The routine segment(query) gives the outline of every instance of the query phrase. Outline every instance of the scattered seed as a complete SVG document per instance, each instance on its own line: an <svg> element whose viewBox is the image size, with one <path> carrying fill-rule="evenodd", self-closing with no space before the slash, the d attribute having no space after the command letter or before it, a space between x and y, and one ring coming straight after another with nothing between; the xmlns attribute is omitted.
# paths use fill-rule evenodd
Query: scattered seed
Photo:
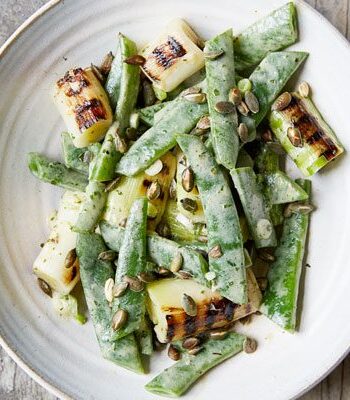
<svg viewBox="0 0 350 400"><path fill-rule="evenodd" d="M247 125L244 123L240 123L238 129L238 134L242 142L242 143L246 143L248 139L249 133Z"/></svg>
<svg viewBox="0 0 350 400"><path fill-rule="evenodd" d="M188 350L188 354L193 355L193 356L199 353L203 348L203 347L202 347L199 346L195 347L191 349Z"/></svg>
<svg viewBox="0 0 350 400"><path fill-rule="evenodd" d="M197 315L197 307L196 303L192 297L184 293L182 299L182 305L184 310L186 314L193 317Z"/></svg>
<svg viewBox="0 0 350 400"><path fill-rule="evenodd" d="M154 176L161 172L163 168L163 162L159 159L158 159L149 167L145 170L145 173L150 176Z"/></svg>
<svg viewBox="0 0 350 400"><path fill-rule="evenodd" d="M142 56L137 54L135 55L134 55L125 59L124 62L127 64L132 65L136 65L143 66L146 61L146 59Z"/></svg>
<svg viewBox="0 0 350 400"><path fill-rule="evenodd" d="M131 291L136 292L141 292L144 288L144 282L143 282L139 279L137 277L133 277L125 275L123 278L123 282L125 282L129 284L129 287Z"/></svg>
<svg viewBox="0 0 350 400"><path fill-rule="evenodd" d="M295 203L290 203L285 207L284 212L284 217L289 218L294 213L308 214L314 210L314 206L312 204L300 202L293 202Z"/></svg>
<svg viewBox="0 0 350 400"><path fill-rule="evenodd" d="M268 283L268 282L267 278L261 277L262 278L257 278L257 282L259 287L261 291L265 291L267 287Z"/></svg>
<svg viewBox="0 0 350 400"><path fill-rule="evenodd" d="M273 228L271 223L269 220L265 219L261 219L257 221L256 232L260 239L267 239L271 236Z"/></svg>
<svg viewBox="0 0 350 400"><path fill-rule="evenodd" d="M239 90L243 93L248 92L246 91L251 91L252 87L252 84L250 80L246 78L244 78L239 81L238 80L237 86Z"/></svg>
<svg viewBox="0 0 350 400"><path fill-rule="evenodd" d="M259 102L257 98L254 94L254 93L250 91L246 91L245 96L245 102L250 111L254 114L258 113L260 109Z"/></svg>
<svg viewBox="0 0 350 400"><path fill-rule="evenodd" d="M208 255L210 258L214 258L215 259L220 258L223 254L220 245L217 245L215 246L209 250Z"/></svg>
<svg viewBox="0 0 350 400"><path fill-rule="evenodd" d="M97 66L93 64L91 64L91 69L94 74L98 80L102 83L106 82L105 81L105 77Z"/></svg>
<svg viewBox="0 0 350 400"><path fill-rule="evenodd" d="M83 157L83 162L88 164L89 163L90 163L92 159L92 155L91 151L88 150L84 152Z"/></svg>
<svg viewBox="0 0 350 400"><path fill-rule="evenodd" d="M150 272L142 272L137 276L139 280L145 283L149 283L154 281L156 278L154 273Z"/></svg>
<svg viewBox="0 0 350 400"><path fill-rule="evenodd" d="M133 127L128 127L125 132L125 134L128 140L133 141L135 141L136 140L138 135L137 134L137 129Z"/></svg>
<svg viewBox="0 0 350 400"><path fill-rule="evenodd" d="M216 340L221 340L227 337L228 333L228 331L226 330L217 330L209 333L210 338Z"/></svg>
<svg viewBox="0 0 350 400"><path fill-rule="evenodd" d="M151 219L155 219L157 217L158 213L158 209L155 205L150 202L148 202L147 207L147 217Z"/></svg>
<svg viewBox="0 0 350 400"><path fill-rule="evenodd" d="M159 180L156 180L152 182L147 189L146 195L149 200L154 200L158 198L161 194L161 186L158 181Z"/></svg>
<svg viewBox="0 0 350 400"><path fill-rule="evenodd" d="M105 192L109 192L113 191L117 187L120 182L121 178L120 176L117 176L115 179L108 182L105 187Z"/></svg>
<svg viewBox="0 0 350 400"><path fill-rule="evenodd" d="M64 267L67 268L71 268L74 264L76 260L77 256L75 247L74 249L71 249L67 254L64 263Z"/></svg>
<svg viewBox="0 0 350 400"><path fill-rule="evenodd" d="M284 92L276 99L271 108L273 112L274 111L281 111L285 109L290 103L292 99L292 97L290 93L288 92Z"/></svg>
<svg viewBox="0 0 350 400"><path fill-rule="evenodd" d="M242 98L241 91L237 88L232 88L229 93L229 101L233 103L233 104L237 106L242 102Z"/></svg>
<svg viewBox="0 0 350 400"><path fill-rule="evenodd" d="M111 69L111 67L114 57L112 53L113 52L109 52L104 58L100 67L99 68L102 74L104 75L108 75Z"/></svg>
<svg viewBox="0 0 350 400"><path fill-rule="evenodd" d="M229 101L220 101L215 104L214 108L218 113L223 114L227 114L231 113L235 111L235 107L233 103Z"/></svg>
<svg viewBox="0 0 350 400"><path fill-rule="evenodd" d="M183 263L183 257L181 253L180 252L176 254L176 255L171 262L170 267L170 271L174 273L178 272L181 268Z"/></svg>
<svg viewBox="0 0 350 400"><path fill-rule="evenodd" d="M170 238L171 236L171 231L169 225L164 222L160 222L158 225L156 230L159 235L166 238Z"/></svg>
<svg viewBox="0 0 350 400"><path fill-rule="evenodd" d="M40 288L44 293L50 297L52 297L52 290L48 283L42 279L40 278L38 278L37 280Z"/></svg>
<svg viewBox="0 0 350 400"><path fill-rule="evenodd" d="M147 107L153 105L156 101L157 99L154 91L153 86L148 80L144 80L142 83L142 93L145 107Z"/></svg>
<svg viewBox="0 0 350 400"><path fill-rule="evenodd" d="M299 84L298 89L299 94L303 97L306 98L309 96L310 92L310 87L308 83L304 81Z"/></svg>
<svg viewBox="0 0 350 400"><path fill-rule="evenodd" d="M126 324L128 317L128 312L122 309L120 309L116 311L117 312L113 315L112 322L112 329L115 331L120 329Z"/></svg>
<svg viewBox="0 0 350 400"><path fill-rule="evenodd" d="M271 262L275 261L275 256L267 249L262 248L264 249L258 249L258 256L261 260L269 262Z"/></svg>
<svg viewBox="0 0 350 400"><path fill-rule="evenodd" d="M177 194L176 186L177 186L175 179L172 179L171 183L169 187L169 195L170 199L176 200Z"/></svg>
<svg viewBox="0 0 350 400"><path fill-rule="evenodd" d="M119 226L125 228L127 223L127 218L122 219L119 223Z"/></svg>
<svg viewBox="0 0 350 400"><path fill-rule="evenodd" d="M122 138L117 130L115 133L115 142L116 148L119 153L123 154L127 152L128 148L127 144L124 138Z"/></svg>
<svg viewBox="0 0 350 400"><path fill-rule="evenodd" d="M196 201L190 198L183 198L185 199L181 199L180 202L183 208L187 211L192 212L190 213L195 213L198 209L198 205Z"/></svg>
<svg viewBox="0 0 350 400"><path fill-rule="evenodd" d="M171 343L168 349L168 357L173 360L176 361L177 361L181 358L181 354L179 350L174 346Z"/></svg>
<svg viewBox="0 0 350 400"><path fill-rule="evenodd" d="M165 277L170 275L171 274L170 270L164 267L159 267L157 272L161 277Z"/></svg>
<svg viewBox="0 0 350 400"><path fill-rule="evenodd" d="M193 278L192 274L186 271L181 270L176 273L175 272L175 276L179 278L180 279L186 280L189 279Z"/></svg>
<svg viewBox="0 0 350 400"><path fill-rule="evenodd" d="M207 243L208 241L208 237L204 235L200 235L199 237L198 235L198 241L202 243Z"/></svg>
<svg viewBox="0 0 350 400"><path fill-rule="evenodd" d="M101 252L98 257L99 260L106 261L114 261L117 257L117 253L115 251L111 250L106 250L108 251Z"/></svg>
<svg viewBox="0 0 350 400"><path fill-rule="evenodd" d="M183 189L187 192L191 192L193 190L194 186L194 175L193 171L191 167L187 167L187 168L183 170L182 175L182 185Z"/></svg>
<svg viewBox="0 0 350 400"><path fill-rule="evenodd" d="M114 279L112 278L110 278L106 280L104 288L104 293L107 300L110 304L113 300L114 296Z"/></svg>
<svg viewBox="0 0 350 400"><path fill-rule="evenodd" d="M216 51L212 51L204 52L204 58L210 60L214 60L221 56L225 53L223 50L218 50Z"/></svg>
<svg viewBox="0 0 350 400"><path fill-rule="evenodd" d="M216 273L214 271L210 271L205 274L205 279L209 281L211 281L215 279L216 277Z"/></svg>
<svg viewBox="0 0 350 400"><path fill-rule="evenodd" d="M267 142L272 142L273 140L273 135L270 129L267 129L262 132L261 137L262 141L266 143Z"/></svg>
<svg viewBox="0 0 350 400"><path fill-rule="evenodd" d="M184 97L191 94L197 94L201 93L201 88L194 86L189 88L188 88L183 91L182 90L181 97Z"/></svg>
<svg viewBox="0 0 350 400"><path fill-rule="evenodd" d="M257 341L253 339L249 338L246 338L244 342L243 347L244 352L250 354L255 352L257 348Z"/></svg>
<svg viewBox="0 0 350 400"><path fill-rule="evenodd" d="M122 297L128 288L129 286L130 285L126 282L122 282L114 286L113 291L113 296L117 298Z"/></svg>
<svg viewBox="0 0 350 400"><path fill-rule="evenodd" d="M204 93L195 93L191 94L187 94L183 96L186 100L192 103L198 104L202 104L206 102L206 94Z"/></svg>
<svg viewBox="0 0 350 400"><path fill-rule="evenodd" d="M203 116L198 122L196 126L196 128L197 128L202 131L206 131L210 129L210 122L211 124L210 117L208 116Z"/></svg>
<svg viewBox="0 0 350 400"><path fill-rule="evenodd" d="M182 346L183 348L188 350L198 346L200 344L200 340L196 337L187 337L189 338L185 338L182 342Z"/></svg>
<svg viewBox="0 0 350 400"><path fill-rule="evenodd" d="M289 127L287 131L287 134L288 138L293 146L296 147L303 147L303 142L300 130L296 128L292 127Z"/></svg>
<svg viewBox="0 0 350 400"><path fill-rule="evenodd" d="M241 102L241 103L237 105L237 109L239 113L245 116L247 116L249 112L249 109L244 101Z"/></svg>

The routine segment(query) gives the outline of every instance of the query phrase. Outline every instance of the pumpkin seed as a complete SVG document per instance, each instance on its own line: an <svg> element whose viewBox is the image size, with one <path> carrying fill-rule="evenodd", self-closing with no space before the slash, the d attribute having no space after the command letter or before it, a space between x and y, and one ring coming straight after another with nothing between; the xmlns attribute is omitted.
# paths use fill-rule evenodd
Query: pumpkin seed
<svg viewBox="0 0 350 400"><path fill-rule="evenodd" d="M168 349L168 357L173 360L176 361L177 361L181 358L181 354L180 351L173 345L171 343Z"/></svg>
<svg viewBox="0 0 350 400"><path fill-rule="evenodd" d="M110 192L114 190L118 185L120 183L121 177L119 176L118 175L115 179L108 182L105 187L105 192Z"/></svg>
<svg viewBox="0 0 350 400"><path fill-rule="evenodd" d="M216 340L221 340L227 337L228 333L228 331L226 330L217 330L209 333L210 338Z"/></svg>
<svg viewBox="0 0 350 400"><path fill-rule="evenodd" d="M238 80L237 86L239 90L243 93L248 92L246 91L251 91L252 87L252 85L251 81L247 78L244 78L239 81Z"/></svg>
<svg viewBox="0 0 350 400"><path fill-rule="evenodd" d="M249 338L246 338L244 342L243 347L244 352L250 354L255 352L257 348L257 341L253 339Z"/></svg>
<svg viewBox="0 0 350 400"><path fill-rule="evenodd" d="M149 283L154 281L156 278L154 273L150 272L142 272L137 276L139 280L145 283Z"/></svg>
<svg viewBox="0 0 350 400"><path fill-rule="evenodd" d="M113 300L114 296L114 279L112 278L110 278L106 280L104 288L104 293L107 300L110 304Z"/></svg>
<svg viewBox="0 0 350 400"><path fill-rule="evenodd" d="M104 58L99 68L102 74L104 75L108 75L111 69L111 67L114 57L112 53L113 52L109 52Z"/></svg>
<svg viewBox="0 0 350 400"><path fill-rule="evenodd" d="M155 219L157 217L158 213L158 209L155 205L150 202L148 202L147 207L147 217L151 219Z"/></svg>
<svg viewBox="0 0 350 400"><path fill-rule="evenodd" d="M117 253L115 251L111 250L106 250L108 251L101 252L98 257L99 260L106 261L114 261L117 257Z"/></svg>
<svg viewBox="0 0 350 400"><path fill-rule="evenodd" d="M271 262L275 261L275 256L267 249L259 249L258 252L258 256L261 260L269 262Z"/></svg>
<svg viewBox="0 0 350 400"><path fill-rule="evenodd" d="M182 175L182 185L183 189L187 192L191 192L193 190L194 186L194 175L193 171L191 167L187 167L187 168L183 170Z"/></svg>
<svg viewBox="0 0 350 400"><path fill-rule="evenodd" d="M270 129L266 129L266 131L265 129L261 135L261 137L262 141L266 143L267 142L272 142L273 140L273 135Z"/></svg>
<svg viewBox="0 0 350 400"><path fill-rule="evenodd" d="M170 270L164 267L159 267L157 272L161 277L165 277L170 275L171 274Z"/></svg>
<svg viewBox="0 0 350 400"><path fill-rule="evenodd" d="M169 225L164 222L160 222L157 227L156 232L161 236L166 238L170 238L171 236L171 231Z"/></svg>
<svg viewBox="0 0 350 400"><path fill-rule="evenodd" d="M200 344L200 340L196 337L188 337L190 338L185 338L182 343L182 346L183 348L188 350L198 346Z"/></svg>
<svg viewBox="0 0 350 400"><path fill-rule="evenodd" d="M116 149L119 153L123 154L127 152L128 148L127 144L124 138L122 138L117 130L115 133L115 141Z"/></svg>
<svg viewBox="0 0 350 400"><path fill-rule="evenodd" d="M249 112L249 109L244 101L241 102L241 103L237 105L237 109L239 113L245 116L247 116Z"/></svg>
<svg viewBox="0 0 350 400"><path fill-rule="evenodd" d="M215 279L216 277L216 273L214 271L210 271L206 273L205 274L205 279L209 281L211 281Z"/></svg>
<svg viewBox="0 0 350 400"><path fill-rule="evenodd" d="M144 80L142 83L142 93L144 102L144 106L147 107L153 105L156 101L157 99L154 91L153 86L148 80Z"/></svg>
<svg viewBox="0 0 350 400"><path fill-rule="evenodd" d="M52 290L48 283L42 279L40 278L38 278L37 280L40 288L44 293L50 297L52 297Z"/></svg>
<svg viewBox="0 0 350 400"><path fill-rule="evenodd" d="M245 102L250 111L255 114L259 112L260 108L258 99L257 98L254 94L254 93L250 91L246 91L244 98L245 98Z"/></svg>
<svg viewBox="0 0 350 400"><path fill-rule="evenodd" d="M242 143L246 143L249 137L249 133L247 125L244 123L240 123L238 129L238 134L242 142Z"/></svg>
<svg viewBox="0 0 350 400"><path fill-rule="evenodd" d="M146 195L149 200L154 200L158 198L161 194L161 186L158 181L159 180L156 180L152 182L147 189Z"/></svg>
<svg viewBox="0 0 350 400"><path fill-rule="evenodd" d="M237 106L238 105L242 102L242 98L241 91L237 88L232 88L229 93L229 101L233 103L233 104Z"/></svg>
<svg viewBox="0 0 350 400"><path fill-rule="evenodd" d="M183 91L182 90L181 97L184 97L188 95L197 94L201 93L201 88L194 86L189 88L188 88Z"/></svg>
<svg viewBox="0 0 350 400"><path fill-rule="evenodd" d="M180 202L183 208L187 211L192 212L190 213L195 213L198 209L198 205L196 201L190 198L183 198L185 199L181 199Z"/></svg>
<svg viewBox="0 0 350 400"><path fill-rule="evenodd" d="M64 267L67 268L71 268L74 264L76 260L77 256L75 247L74 249L71 249L67 254L64 263Z"/></svg>
<svg viewBox="0 0 350 400"><path fill-rule="evenodd" d="M122 296L123 296L127 289L128 289L129 285L127 282L122 282L114 286L113 293L114 298L115 297L118 298Z"/></svg>
<svg viewBox="0 0 350 400"><path fill-rule="evenodd" d="M274 111L281 111L288 107L292 99L292 97L290 93L288 92L284 92L276 99L271 108L273 112Z"/></svg>
<svg viewBox="0 0 350 400"><path fill-rule="evenodd" d="M214 258L215 259L220 258L223 254L220 245L217 245L215 246L209 250L208 255L210 258Z"/></svg>
<svg viewBox="0 0 350 400"><path fill-rule="evenodd" d="M257 278L257 282L259 287L261 291L265 291L267 287L268 283L268 282L267 278L261 277L262 278Z"/></svg>
<svg viewBox="0 0 350 400"><path fill-rule="evenodd" d="M188 350L188 354L193 355L193 356L199 353L203 348L203 347L202 347L199 346L195 347L191 349Z"/></svg>
<svg viewBox="0 0 350 400"><path fill-rule="evenodd" d="M204 58L210 60L214 60L221 56L225 53L223 50L218 50L216 51L212 51L204 52Z"/></svg>
<svg viewBox="0 0 350 400"><path fill-rule="evenodd" d="M133 127L128 127L125 132L125 134L127 138L129 141L133 141L137 140L138 135L137 133L137 129Z"/></svg>
<svg viewBox="0 0 350 400"><path fill-rule="evenodd" d="M177 254L173 259L171 262L170 267L170 271L174 273L178 272L181 268L183 263L183 257L181 253L177 253Z"/></svg>
<svg viewBox="0 0 350 400"><path fill-rule="evenodd" d="M271 236L273 227L270 221L266 219L259 219L257 223L256 230L257 235L262 239L267 239Z"/></svg>
<svg viewBox="0 0 350 400"><path fill-rule="evenodd" d="M302 138L301 133L299 130L299 129L293 127L289 127L287 131L287 135L289 140L294 147L303 147L303 142Z"/></svg>
<svg viewBox="0 0 350 400"><path fill-rule="evenodd" d="M175 272L175 276L179 278L180 279L186 280L189 279L193 278L192 274L186 271L181 270L176 273Z"/></svg>
<svg viewBox="0 0 350 400"><path fill-rule="evenodd" d="M118 309L113 316L112 321L112 329L115 331L120 329L126 324L128 317L128 312L122 309Z"/></svg>
<svg viewBox="0 0 350 400"><path fill-rule="evenodd" d="M223 114L227 114L231 113L235 111L235 107L233 103L229 101L220 101L215 104L214 108L218 113Z"/></svg>
<svg viewBox="0 0 350 400"><path fill-rule="evenodd" d="M204 235L200 235L199 237L198 235L198 241L202 243L207 243L208 241L208 237Z"/></svg>
<svg viewBox="0 0 350 400"><path fill-rule="evenodd" d="M177 186L175 179L172 179L171 183L169 187L169 195L170 199L176 200L177 194L176 186Z"/></svg>
<svg viewBox="0 0 350 400"><path fill-rule="evenodd" d="M119 223L119 226L125 228L127 223L127 218L122 219Z"/></svg>
<svg viewBox="0 0 350 400"><path fill-rule="evenodd" d="M290 203L285 207L284 212L284 217L288 218L294 213L307 214L313 211L314 210L314 206L312 204L300 202L293 202L295 203Z"/></svg>
<svg viewBox="0 0 350 400"><path fill-rule="evenodd" d="M182 306L186 314L193 317L197 315L197 307L196 303L192 297L184 293L182 297Z"/></svg>
<svg viewBox="0 0 350 400"><path fill-rule="evenodd" d="M142 66L146 61L146 59L142 56L137 54L135 55L134 55L125 59L124 61L126 64L133 65L137 65Z"/></svg>
<svg viewBox="0 0 350 400"><path fill-rule="evenodd" d="M89 164L90 163L92 159L92 155L91 151L88 150L84 152L82 161L85 163Z"/></svg>
<svg viewBox="0 0 350 400"><path fill-rule="evenodd" d="M206 102L206 94L204 93L195 93L191 94L187 94L183 96L186 100L192 103L198 104L202 104Z"/></svg>
<svg viewBox="0 0 350 400"><path fill-rule="evenodd" d="M105 76L102 74L100 70L96 65L92 64L91 65L91 70L98 80L103 84L104 84L105 80Z"/></svg>
<svg viewBox="0 0 350 400"><path fill-rule="evenodd" d="M210 117L208 116L203 116L198 122L196 126L196 128L197 128L202 131L205 131L210 129L210 122L211 124Z"/></svg>
<svg viewBox="0 0 350 400"><path fill-rule="evenodd" d="M163 168L163 164L161 160L159 159L158 159L149 167L145 170L145 173L150 176L154 176L161 172Z"/></svg>
<svg viewBox="0 0 350 400"><path fill-rule="evenodd" d="M123 282L125 282L129 284L129 287L131 291L136 292L141 292L144 288L144 282L143 282L139 279L137 277L133 277L125 275L123 278Z"/></svg>
<svg viewBox="0 0 350 400"><path fill-rule="evenodd" d="M298 89L299 94L303 97L306 98L309 96L310 92L310 87L308 83L304 81L299 84Z"/></svg>

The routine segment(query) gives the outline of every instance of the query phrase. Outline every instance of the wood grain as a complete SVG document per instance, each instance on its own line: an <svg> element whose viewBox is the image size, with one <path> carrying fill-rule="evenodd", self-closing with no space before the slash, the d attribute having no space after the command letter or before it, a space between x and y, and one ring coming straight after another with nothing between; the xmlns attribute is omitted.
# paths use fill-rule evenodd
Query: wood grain
<svg viewBox="0 0 350 400"><path fill-rule="evenodd" d="M0 400L55 400L57 399L36 383L12 361L8 355L0 348ZM300 400L350 400L350 356L348 356L343 363L336 368L330 375L308 393L301 397ZM47 1L43 0L0 0L0 44L2 44L11 33L28 17ZM312 6L322 13L343 35L350 39L350 0L305 0Z"/></svg>

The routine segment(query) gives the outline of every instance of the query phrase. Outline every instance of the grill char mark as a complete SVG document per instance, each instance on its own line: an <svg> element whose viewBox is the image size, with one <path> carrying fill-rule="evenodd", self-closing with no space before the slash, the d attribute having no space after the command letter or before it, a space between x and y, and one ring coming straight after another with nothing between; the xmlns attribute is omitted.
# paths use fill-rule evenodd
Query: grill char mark
<svg viewBox="0 0 350 400"><path fill-rule="evenodd" d="M97 122L102 119L106 119L106 111L102 104L100 100L95 98L93 99L84 101L82 105L77 106L75 109L75 118L81 131L88 129Z"/></svg>

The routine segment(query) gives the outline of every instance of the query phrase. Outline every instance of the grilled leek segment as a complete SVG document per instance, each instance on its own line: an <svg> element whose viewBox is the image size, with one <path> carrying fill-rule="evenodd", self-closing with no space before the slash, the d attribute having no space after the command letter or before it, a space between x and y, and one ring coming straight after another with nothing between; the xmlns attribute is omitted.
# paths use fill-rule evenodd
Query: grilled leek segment
<svg viewBox="0 0 350 400"><path fill-rule="evenodd" d="M171 182L175 175L176 165L176 158L169 152L160 158L161 164L161 169L156 175L149 175L147 170L135 176L129 177L122 177L119 186L109 194L103 219L111 224L116 226L124 224L128 216L132 204L135 199L148 195L149 202L148 209L148 230L153 232L161 219L164 212L168 197L169 189ZM159 191L158 195L151 196L148 189L155 181L159 187Z"/></svg>
<svg viewBox="0 0 350 400"><path fill-rule="evenodd" d="M249 302L244 305L237 305L228 300L221 297L217 292L213 292L208 288L200 285L193 280L165 279L153 282L147 285L147 290L149 298L147 308L151 319L155 326L155 330L158 340L163 343L180 339L187 336L196 335L207 330L222 327L257 311L261 302L261 293L253 273L248 267L247 271L248 295ZM197 305L197 315L194 317L189 317L182 308L182 300L183 294L187 294L193 298Z"/></svg>
<svg viewBox="0 0 350 400"><path fill-rule="evenodd" d="M72 227L75 223L79 215L80 209L85 197L84 193L68 191L62 197L56 219L53 221L52 228L49 238L43 247L40 253L34 262L33 267L33 271L36 276L44 281L55 291L63 295L68 295L80 279L79 270L79 262L73 253L69 264L66 260L68 253L76 247L76 240L77 234L72 231Z"/></svg>
<svg viewBox="0 0 350 400"><path fill-rule="evenodd" d="M148 44L141 52L146 60L142 67L143 71L152 81L155 87L169 93L185 80L198 71L204 66L204 56L202 50L198 47L201 43L200 39L187 23L181 19L177 18L170 22L164 31L153 41Z"/></svg>
<svg viewBox="0 0 350 400"><path fill-rule="evenodd" d="M69 70L55 85L54 96L54 101L60 113L64 120L68 130L76 147L85 147L92 143L100 141L104 136L112 122L113 115L107 95L98 79L90 68L85 69L79 68Z"/></svg>

